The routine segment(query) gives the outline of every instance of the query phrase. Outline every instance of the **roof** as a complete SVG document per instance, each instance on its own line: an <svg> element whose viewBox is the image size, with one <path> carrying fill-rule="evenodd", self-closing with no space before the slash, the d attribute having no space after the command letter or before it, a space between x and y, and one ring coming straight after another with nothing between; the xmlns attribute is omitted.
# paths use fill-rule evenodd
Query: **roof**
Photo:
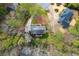
<svg viewBox="0 0 79 59"><path fill-rule="evenodd" d="M72 19L71 19L73 15L73 11L72 10L67 8L68 9L64 9L62 13L60 15L60 19L59 20L61 24L62 24L64 28L67 28L69 25Z"/></svg>

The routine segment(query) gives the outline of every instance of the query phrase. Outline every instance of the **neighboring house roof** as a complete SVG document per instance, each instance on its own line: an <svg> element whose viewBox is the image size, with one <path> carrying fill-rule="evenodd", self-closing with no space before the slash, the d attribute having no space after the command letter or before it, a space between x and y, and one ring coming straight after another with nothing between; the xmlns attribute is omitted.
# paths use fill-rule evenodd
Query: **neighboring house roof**
<svg viewBox="0 0 79 59"><path fill-rule="evenodd" d="M31 28L31 34L40 35L44 34L46 30L46 27L45 26L37 25L32 25Z"/></svg>
<svg viewBox="0 0 79 59"><path fill-rule="evenodd" d="M62 13L61 12L59 21L63 26L64 28L68 28L70 23L72 19L71 19L73 15L73 11L72 10L67 8L68 9L64 9Z"/></svg>

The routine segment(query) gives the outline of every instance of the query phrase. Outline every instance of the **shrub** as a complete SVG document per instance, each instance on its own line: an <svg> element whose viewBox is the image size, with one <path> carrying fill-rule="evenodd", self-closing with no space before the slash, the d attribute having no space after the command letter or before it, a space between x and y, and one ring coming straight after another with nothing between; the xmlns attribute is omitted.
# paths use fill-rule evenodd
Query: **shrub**
<svg viewBox="0 0 79 59"><path fill-rule="evenodd" d="M31 43L33 46L40 46L38 45L43 46L44 46L44 45L47 41L49 38L49 37L48 33L44 34L43 36L38 38L34 38Z"/></svg>
<svg viewBox="0 0 79 59"><path fill-rule="evenodd" d="M14 19L11 19L7 21L8 25L12 27L20 27L22 25L22 21Z"/></svg>
<svg viewBox="0 0 79 59"><path fill-rule="evenodd" d="M79 20L75 21L77 22L74 27L69 27L68 31L72 34L76 36L78 36L79 34Z"/></svg>
<svg viewBox="0 0 79 59"><path fill-rule="evenodd" d="M7 11L4 7L0 6L0 16L6 15L7 13Z"/></svg>
<svg viewBox="0 0 79 59"><path fill-rule="evenodd" d="M7 34L5 33L0 33L0 40L6 39L7 38Z"/></svg>
<svg viewBox="0 0 79 59"><path fill-rule="evenodd" d="M74 9L79 10L79 4L77 3L66 3L65 5L66 7Z"/></svg>
<svg viewBox="0 0 79 59"><path fill-rule="evenodd" d="M4 40L2 42L2 48L3 50L11 48L16 46L17 45L21 45L25 43L26 43L23 37L17 35L15 36L9 36Z"/></svg>
<svg viewBox="0 0 79 59"><path fill-rule="evenodd" d="M72 41L72 45L75 47L79 48L79 40L77 39L76 39Z"/></svg>
<svg viewBox="0 0 79 59"><path fill-rule="evenodd" d="M26 42L23 37L20 37L19 42L18 40L18 45L22 45L26 43Z"/></svg>
<svg viewBox="0 0 79 59"><path fill-rule="evenodd" d="M7 34L3 32L3 31L0 27L0 40L6 39L7 38Z"/></svg>
<svg viewBox="0 0 79 59"><path fill-rule="evenodd" d="M9 48L12 44L12 40L8 37L7 39L2 41L2 49L4 50Z"/></svg>
<svg viewBox="0 0 79 59"><path fill-rule="evenodd" d="M79 32L74 28L76 27L69 27L68 31L72 34L75 35L79 35Z"/></svg>
<svg viewBox="0 0 79 59"><path fill-rule="evenodd" d="M62 42L63 36L61 32L58 32L54 35L52 35L48 33L49 34L46 34L39 38L34 38L34 39L31 44L34 46L42 46L46 47L50 45L50 44L54 44L57 48L62 48Z"/></svg>

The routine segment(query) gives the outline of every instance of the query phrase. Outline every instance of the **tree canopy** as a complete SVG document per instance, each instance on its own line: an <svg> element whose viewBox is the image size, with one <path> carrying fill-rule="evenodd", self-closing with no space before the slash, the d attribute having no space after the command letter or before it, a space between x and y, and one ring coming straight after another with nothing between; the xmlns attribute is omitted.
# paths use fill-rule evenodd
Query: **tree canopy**
<svg viewBox="0 0 79 59"><path fill-rule="evenodd" d="M21 9L25 9L25 10L29 11L29 12L32 16L35 12L36 13L40 15L46 15L46 11L38 4L29 3L31 4L26 3L28 4L20 4L19 8Z"/></svg>
<svg viewBox="0 0 79 59"><path fill-rule="evenodd" d="M66 3L65 6L69 8L79 10L79 3Z"/></svg>
<svg viewBox="0 0 79 59"><path fill-rule="evenodd" d="M7 12L7 11L4 5L6 4L0 4L0 16L5 16Z"/></svg>

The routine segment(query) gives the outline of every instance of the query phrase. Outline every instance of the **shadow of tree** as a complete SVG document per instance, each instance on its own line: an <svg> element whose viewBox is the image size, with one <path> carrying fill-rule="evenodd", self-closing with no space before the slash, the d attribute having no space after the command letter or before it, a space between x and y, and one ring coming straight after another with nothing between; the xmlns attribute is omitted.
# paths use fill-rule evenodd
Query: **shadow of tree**
<svg viewBox="0 0 79 59"><path fill-rule="evenodd" d="M44 39L48 38L49 34L48 36L48 33L44 34L41 38L40 36L40 39Z"/></svg>

